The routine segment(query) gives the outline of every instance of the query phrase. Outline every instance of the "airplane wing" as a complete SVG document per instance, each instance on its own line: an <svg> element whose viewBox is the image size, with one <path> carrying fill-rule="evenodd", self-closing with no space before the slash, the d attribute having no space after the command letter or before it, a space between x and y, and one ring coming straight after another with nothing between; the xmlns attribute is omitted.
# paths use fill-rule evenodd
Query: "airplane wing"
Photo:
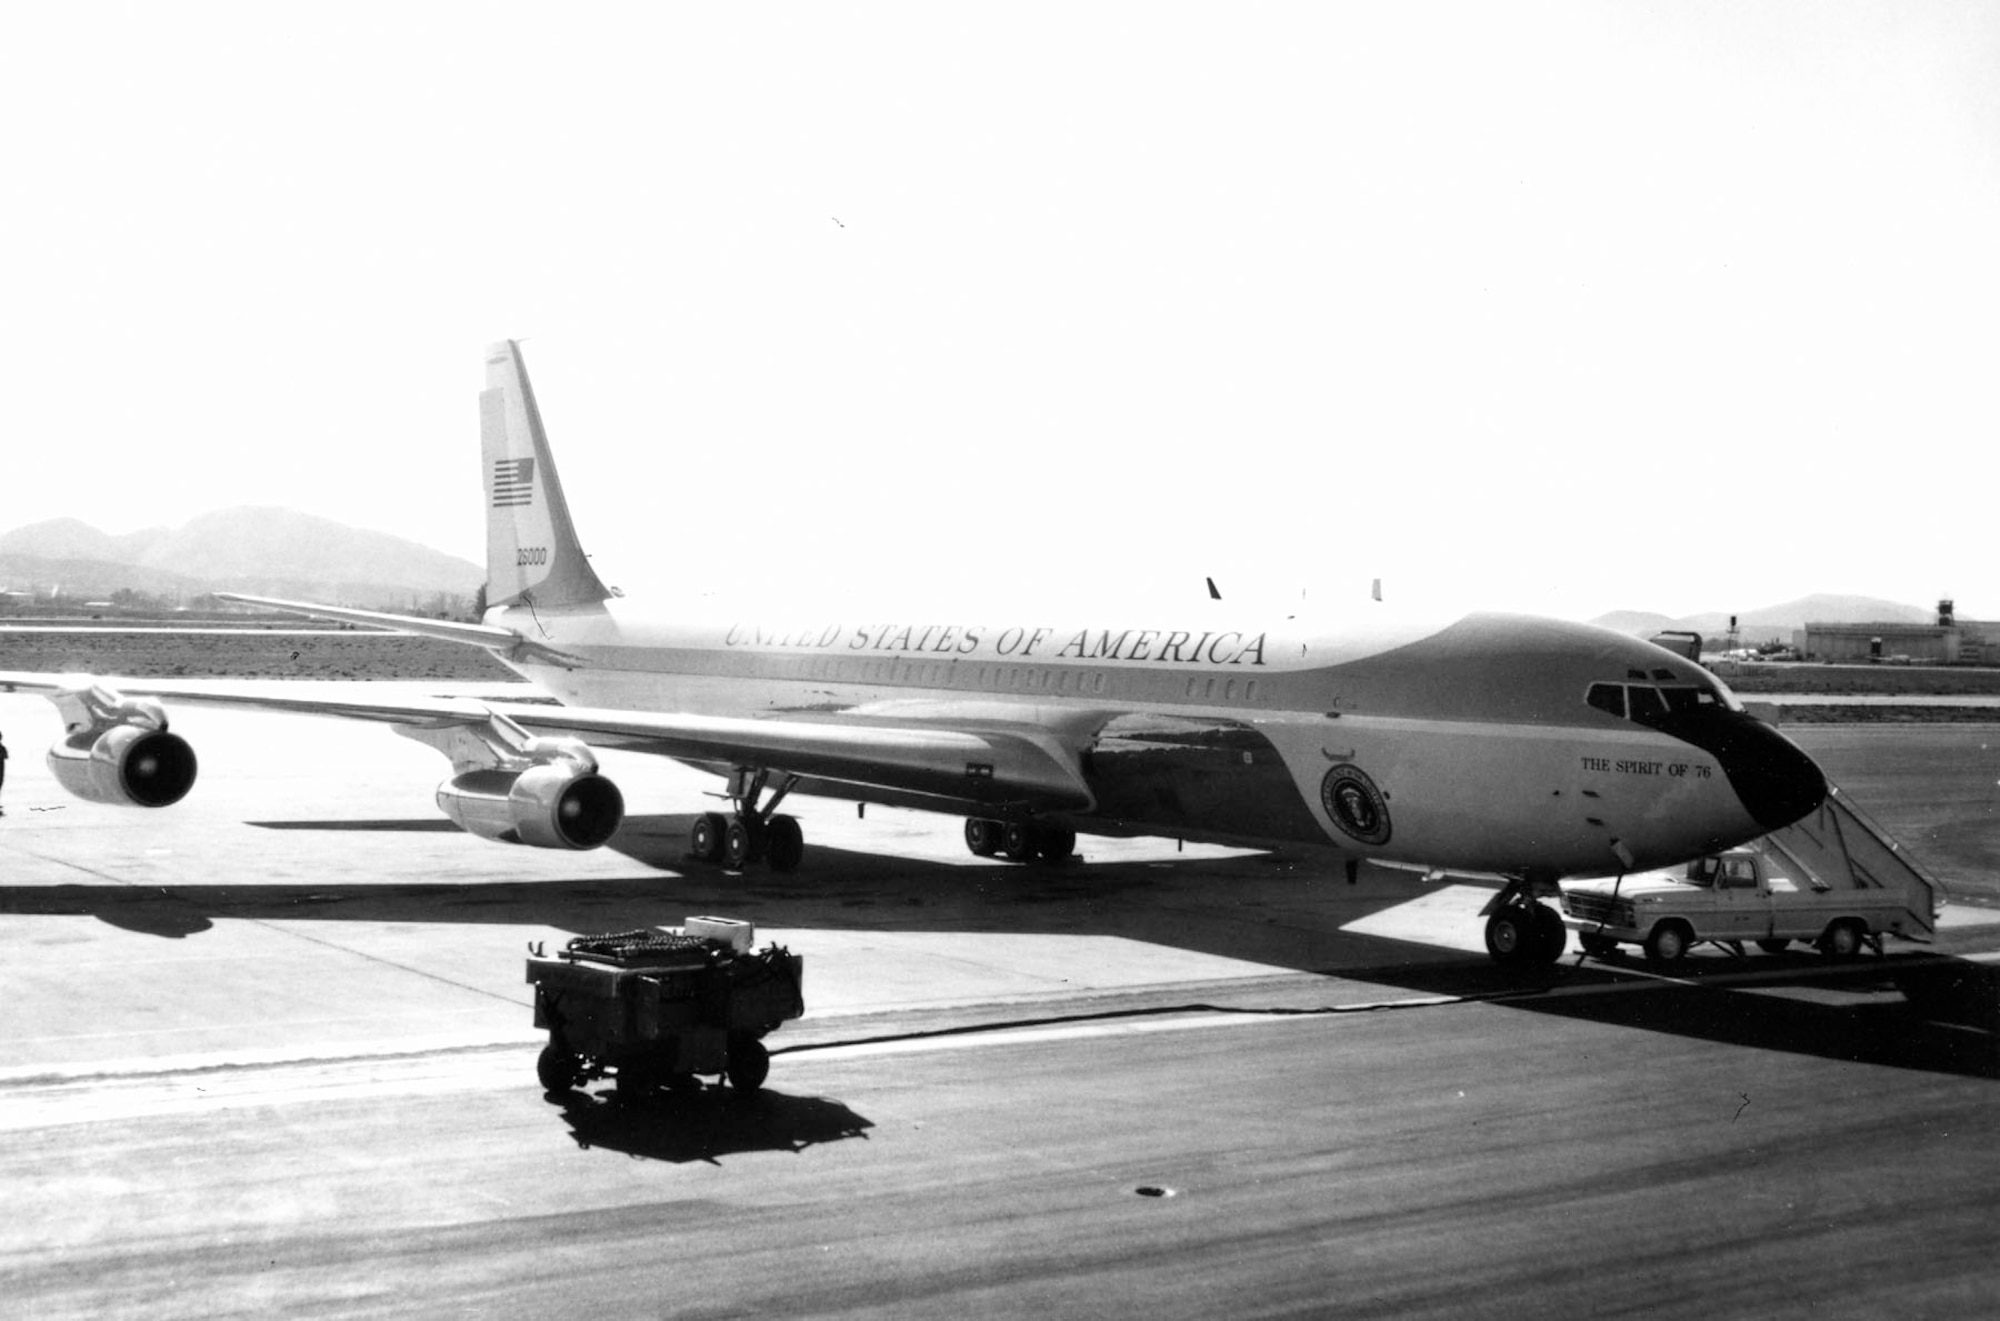
<svg viewBox="0 0 2000 1321"><path fill-rule="evenodd" d="M1052 733L1029 726L983 729L920 721L850 721L828 716L744 718L572 707L551 704L411 695L406 684L376 697L363 685L286 681L121 679L0 672L0 690L41 692L57 702L75 730L80 721L65 704L95 689L112 699L166 699L182 703L385 722L452 755L454 730L481 741L498 725L543 736L568 736L601 747L617 747L699 763L754 766L853 787L901 791L989 808L1020 807L1040 811L1085 811L1094 803L1074 756Z"/></svg>

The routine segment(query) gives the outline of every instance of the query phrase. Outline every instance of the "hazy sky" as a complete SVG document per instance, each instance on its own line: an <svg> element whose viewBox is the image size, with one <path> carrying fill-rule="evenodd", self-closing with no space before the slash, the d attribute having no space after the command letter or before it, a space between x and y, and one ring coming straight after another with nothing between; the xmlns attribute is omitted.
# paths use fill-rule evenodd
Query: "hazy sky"
<svg viewBox="0 0 2000 1321"><path fill-rule="evenodd" d="M729 585L1025 597L1198 591L1206 573L1239 595L1359 597L1378 576L1397 600L1588 616L1610 608L1746 610L1816 591L1858 592L2000 619L1994 509L2000 405L2000 6L1979 3L814 5L177 4L0 8L0 357L5 403L0 529L64 514L122 533L235 504L279 504L393 532L475 559L482 553L476 406L486 342L521 337L580 528L608 581Z"/></svg>

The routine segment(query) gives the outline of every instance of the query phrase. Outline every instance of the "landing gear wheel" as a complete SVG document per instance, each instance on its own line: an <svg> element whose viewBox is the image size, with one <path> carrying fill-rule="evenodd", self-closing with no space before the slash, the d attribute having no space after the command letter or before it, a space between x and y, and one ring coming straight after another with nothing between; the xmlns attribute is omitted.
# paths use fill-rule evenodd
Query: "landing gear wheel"
<svg viewBox="0 0 2000 1321"><path fill-rule="evenodd" d="M999 823L985 819L969 818L964 823L964 837L968 849L974 856L985 857L993 856L1000 847L1001 828Z"/></svg>
<svg viewBox="0 0 2000 1321"><path fill-rule="evenodd" d="M1759 949L1767 953L1774 954L1784 953L1788 948L1791 942L1786 938L1768 938L1759 939L1755 942Z"/></svg>
<svg viewBox="0 0 2000 1321"><path fill-rule="evenodd" d="M1691 934L1685 926L1677 921L1662 922L1654 928L1645 941L1645 950L1648 960L1658 964L1671 964L1679 962L1685 955L1691 942Z"/></svg>
<svg viewBox="0 0 2000 1321"><path fill-rule="evenodd" d="M728 819L723 836L723 863L729 870L742 870L755 853L756 836L749 822L739 815Z"/></svg>
<svg viewBox="0 0 2000 1321"><path fill-rule="evenodd" d="M1037 852L1042 861L1056 864L1067 862L1074 852L1076 841L1076 831L1067 825L1047 823L1040 826L1034 833L1039 836Z"/></svg>
<svg viewBox="0 0 2000 1321"><path fill-rule="evenodd" d="M765 828L765 854L767 862L773 871L783 873L795 871L803 858L804 846L802 830L795 817L780 815L770 819Z"/></svg>
<svg viewBox="0 0 2000 1321"><path fill-rule="evenodd" d="M724 835L727 828L727 818L717 812L708 812L697 816L690 829L690 852L695 859L704 863L714 863L722 858L724 851Z"/></svg>
<svg viewBox="0 0 2000 1321"><path fill-rule="evenodd" d="M1594 933L1580 933L1579 941L1585 953L1597 957L1604 957L1616 952L1618 942L1608 937Z"/></svg>
<svg viewBox="0 0 2000 1321"><path fill-rule="evenodd" d="M1001 834L1001 850L1009 859L1019 862L1032 861L1038 852L1036 832L1032 829L1029 823L1016 821L1003 824Z"/></svg>
<svg viewBox="0 0 2000 1321"><path fill-rule="evenodd" d="M1545 904L1535 903L1532 907L1535 943L1530 956L1535 961L1552 964L1561 958L1567 944L1567 929L1558 913Z"/></svg>
<svg viewBox="0 0 2000 1321"><path fill-rule="evenodd" d="M1485 930L1485 941L1489 954L1496 962L1507 965L1526 962L1536 943L1535 920L1527 905L1509 903L1496 910L1488 919Z"/></svg>
<svg viewBox="0 0 2000 1321"><path fill-rule="evenodd" d="M580 1078L581 1071L579 1059L552 1039L542 1050L536 1064L537 1077L546 1093L563 1093L572 1090Z"/></svg>
<svg viewBox="0 0 2000 1321"><path fill-rule="evenodd" d="M1832 959L1847 959L1858 955L1863 943L1863 934L1858 925L1851 921L1842 920L1831 925L1820 939L1819 948L1823 954Z"/></svg>
<svg viewBox="0 0 2000 1321"><path fill-rule="evenodd" d="M730 1038L726 1070L727 1081L734 1090L747 1095L760 1089L768 1076L770 1065L768 1050L759 1039L737 1033Z"/></svg>

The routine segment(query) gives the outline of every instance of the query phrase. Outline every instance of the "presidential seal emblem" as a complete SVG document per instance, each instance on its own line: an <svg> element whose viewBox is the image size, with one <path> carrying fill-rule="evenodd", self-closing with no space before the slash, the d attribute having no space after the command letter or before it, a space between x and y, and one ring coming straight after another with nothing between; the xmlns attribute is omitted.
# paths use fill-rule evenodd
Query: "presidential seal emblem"
<svg viewBox="0 0 2000 1321"><path fill-rule="evenodd" d="M1340 830L1363 844L1377 846L1385 845L1391 837L1391 825L1384 795L1363 771L1351 764L1341 764L1328 771L1322 782L1322 804L1327 815Z"/></svg>

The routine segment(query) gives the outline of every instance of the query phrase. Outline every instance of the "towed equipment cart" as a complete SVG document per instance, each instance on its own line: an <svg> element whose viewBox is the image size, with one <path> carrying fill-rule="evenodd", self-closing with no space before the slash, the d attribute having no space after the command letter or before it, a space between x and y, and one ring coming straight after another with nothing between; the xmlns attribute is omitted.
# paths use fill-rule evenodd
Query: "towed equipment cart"
<svg viewBox="0 0 2000 1321"><path fill-rule="evenodd" d="M588 1081L611 1075L620 1095L640 1096L657 1088L695 1086L701 1075L726 1077L731 1087L745 1094L761 1087L769 1071L769 1056L761 1038L803 1012L802 958L777 945L753 951L754 930L750 923L724 918L689 917L682 928L639 930L573 938L557 955L530 954L525 979L535 987L535 1026L550 1033L537 1065L538 1078L548 1092L566 1092Z"/></svg>

